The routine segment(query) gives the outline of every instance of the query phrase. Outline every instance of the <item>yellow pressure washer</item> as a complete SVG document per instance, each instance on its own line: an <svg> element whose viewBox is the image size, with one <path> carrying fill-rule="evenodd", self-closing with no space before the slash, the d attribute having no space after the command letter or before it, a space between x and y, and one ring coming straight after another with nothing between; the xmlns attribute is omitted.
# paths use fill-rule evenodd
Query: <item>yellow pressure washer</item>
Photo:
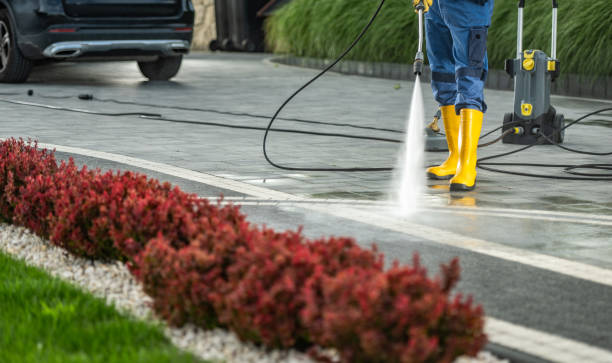
<svg viewBox="0 0 612 363"><path fill-rule="evenodd" d="M514 128L514 133L508 133L503 139L503 143L528 145L537 144L561 144L564 140L564 115L557 113L550 101L551 85L560 74L560 61L556 58L557 44L557 17L558 5L557 0L552 0L552 33L551 56L549 57L542 50L523 50L523 13L525 5L525 0L519 0L518 10L517 58L506 60L505 70L514 80L514 112L505 114L503 122L502 133Z"/></svg>

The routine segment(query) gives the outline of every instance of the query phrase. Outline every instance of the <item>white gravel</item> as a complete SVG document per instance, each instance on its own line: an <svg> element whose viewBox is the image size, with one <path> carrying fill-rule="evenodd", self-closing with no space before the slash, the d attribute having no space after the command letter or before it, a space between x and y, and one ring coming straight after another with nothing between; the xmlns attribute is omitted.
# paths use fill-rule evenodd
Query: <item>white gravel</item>
<svg viewBox="0 0 612 363"><path fill-rule="evenodd" d="M73 256L62 249L48 243L26 229L0 223L0 250L15 258L23 260L29 265L40 268L55 276L80 287L114 306L119 310L140 319L152 321L156 320L150 306L151 298L144 293L141 287L124 265L118 262L112 263L94 262ZM231 332L220 329L205 331L194 326L187 326L182 328L165 327L165 332L174 345L207 360L216 360L228 362L289 362L293 363L304 362L313 362L307 355L293 350L285 351L266 351L251 344L242 342ZM460 358L456 363L496 363L507 362L498 359L487 352L482 352L477 359Z"/></svg>

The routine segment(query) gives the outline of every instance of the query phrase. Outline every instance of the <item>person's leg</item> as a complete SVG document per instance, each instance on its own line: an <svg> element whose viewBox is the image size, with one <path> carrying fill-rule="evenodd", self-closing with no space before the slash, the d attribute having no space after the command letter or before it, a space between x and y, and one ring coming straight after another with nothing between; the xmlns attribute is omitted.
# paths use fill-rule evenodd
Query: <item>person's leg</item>
<svg viewBox="0 0 612 363"><path fill-rule="evenodd" d="M436 1L426 16L427 53L432 73L432 88L434 96L440 106L449 152L448 158L439 166L428 168L427 173L428 178L442 180L450 179L456 172L459 157L458 144L458 137L460 120L456 113L454 104L457 97L457 88L455 76L455 65L453 54L452 37L450 31L441 18Z"/></svg>
<svg viewBox="0 0 612 363"><path fill-rule="evenodd" d="M487 35L493 8L493 0L483 6L469 0L438 0L446 5L442 13L451 32L453 40L453 54L455 61L457 85L458 90L455 104L456 112L460 115L459 148L459 161L457 171L450 182L451 191L468 191L474 189L476 181L476 174L477 151L484 114L487 108L484 99L484 83L488 72L487 47Z"/></svg>

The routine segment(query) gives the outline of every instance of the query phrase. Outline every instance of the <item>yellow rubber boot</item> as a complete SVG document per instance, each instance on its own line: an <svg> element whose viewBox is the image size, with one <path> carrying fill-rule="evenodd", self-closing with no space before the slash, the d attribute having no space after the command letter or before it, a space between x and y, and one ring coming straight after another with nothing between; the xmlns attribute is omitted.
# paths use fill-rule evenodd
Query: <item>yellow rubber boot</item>
<svg viewBox="0 0 612 363"><path fill-rule="evenodd" d="M449 152L448 158L440 166L428 168L426 172L429 179L440 180L447 180L453 177L456 173L459 157L459 148L458 144L460 124L461 119L456 114L454 105L444 106L440 108L444 125Z"/></svg>
<svg viewBox="0 0 612 363"><path fill-rule="evenodd" d="M450 181L450 191L470 191L475 188L477 172L476 174L477 151L483 120L483 112L471 109L461 109L461 116L460 133L459 162L456 174Z"/></svg>

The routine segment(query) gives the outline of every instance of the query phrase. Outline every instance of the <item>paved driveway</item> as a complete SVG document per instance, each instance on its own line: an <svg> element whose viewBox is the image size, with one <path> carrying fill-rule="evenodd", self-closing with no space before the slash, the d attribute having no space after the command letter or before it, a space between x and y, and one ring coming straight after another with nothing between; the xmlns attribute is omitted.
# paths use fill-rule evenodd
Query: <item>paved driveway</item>
<svg viewBox="0 0 612 363"><path fill-rule="evenodd" d="M137 170L171 182L205 197L216 197L222 192L228 201L242 204L251 221L285 229L303 225L308 236L351 235L364 245L376 242L389 258L409 262L414 251L418 251L433 273L439 264L459 255L464 272L459 291L473 295L491 318L489 328L493 342L551 360L612 361L612 228L612 198L610 183L537 179L479 171L479 189L459 197L450 195L445 184L430 184L425 192L423 212L409 220L397 214L395 206L387 201L393 175L389 172L357 173L287 172L266 164L261 151L263 132L255 129L267 126L266 118L242 116L237 113L271 115L284 98L313 75L315 71L270 64L265 55L229 55L195 54L187 57L180 75L172 82L145 82L133 63L69 64L47 65L36 70L27 85L2 85L0 136L32 138L58 148L60 158L75 157L78 162L103 168ZM413 84L377 79L331 74L322 79L288 107L283 117L403 130ZM309 167L393 167L399 144L286 133L272 133L269 143L270 157L283 165ZM567 146L601 152L612 149L612 119L609 113L567 130ZM607 158L568 153L553 146L540 146L501 161L568 164L605 163ZM78 113L8 102L16 101L105 112L142 112L162 114L165 118L251 127L255 130L170 122L131 116L116 117ZM402 134L280 120L278 128L393 138L400 138ZM499 127L503 114L512 109L512 92L487 91L489 107L484 131ZM610 102L554 97L554 104L571 120L598 108L612 107ZM206 112L80 100L74 96L85 93L104 98L166 106L170 105L221 111ZM479 151L481 157L515 149L516 146L497 144ZM436 109L426 84L425 97L429 117ZM513 170L563 175L561 170L541 170L519 167ZM443 159L442 153L427 153L428 164ZM27 89L35 91L33 96L26 96Z"/></svg>

